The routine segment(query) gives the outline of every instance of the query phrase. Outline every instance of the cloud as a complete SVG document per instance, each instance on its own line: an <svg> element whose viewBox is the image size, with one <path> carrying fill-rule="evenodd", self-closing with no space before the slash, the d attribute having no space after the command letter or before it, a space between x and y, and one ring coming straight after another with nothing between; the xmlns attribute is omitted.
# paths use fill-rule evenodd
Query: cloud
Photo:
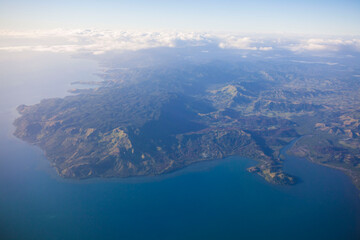
<svg viewBox="0 0 360 240"><path fill-rule="evenodd" d="M8 32L4 31L0 32L0 38L3 39L0 43L0 50L13 51L38 51L61 52L92 52L96 54L114 50L136 50L150 48L161 47L192 46L208 44L212 41L209 35L197 33L167 32L151 32L107 31L85 30L72 30L68 31L60 30L54 30L50 31L16 32ZM37 41L39 44L29 44ZM14 46L13 42L17 42Z"/></svg>
<svg viewBox="0 0 360 240"><path fill-rule="evenodd" d="M0 50L5 51L29 51L52 52L58 53L62 52L75 53L91 53L97 55L112 51L136 50L160 47L171 47L206 46L208 45L217 46L221 49L228 49L253 51L289 50L295 52L342 51L342 50L355 51L360 51L360 38L345 39L343 38L309 38L301 36L292 36L292 37L281 35L272 36L225 34L190 32L149 32L127 31L105 31L89 29L79 29L71 30L55 29L48 31L27 31L23 32L9 31L0 31Z"/></svg>
<svg viewBox="0 0 360 240"><path fill-rule="evenodd" d="M242 37L228 36L220 40L222 41L219 43L219 47L222 48L226 49L227 48L241 49L250 50L257 50L257 48L252 46L253 40L252 40L248 37Z"/></svg>
<svg viewBox="0 0 360 240"><path fill-rule="evenodd" d="M299 43L292 44L286 47L292 51L298 52L309 51L333 51L331 52L345 50L356 51L360 51L360 39L350 39L332 38L328 39L320 38L312 38L308 39L303 39L298 42Z"/></svg>
<svg viewBox="0 0 360 240"><path fill-rule="evenodd" d="M259 47L258 50L262 51L266 51L273 50L273 48L271 47Z"/></svg>
<svg viewBox="0 0 360 240"><path fill-rule="evenodd" d="M146 48L163 47L174 47L175 43L175 40L179 39L185 41L192 39L199 39L199 37L193 34L189 35L173 33L120 32L106 31L82 30L62 31L64 30L55 30L51 31L45 31L25 32L21 33L15 32L0 32L0 36L8 40L7 42L1 41L0 50L15 51L39 51L62 52L92 52L97 53L115 50L137 50ZM31 44L34 40L38 40L38 44ZM12 44L15 39L16 45Z"/></svg>
<svg viewBox="0 0 360 240"><path fill-rule="evenodd" d="M246 37L229 35L227 36L219 37L219 47L225 49L234 49L251 50L268 51L274 49L270 46L262 45L264 44L263 40L255 38Z"/></svg>

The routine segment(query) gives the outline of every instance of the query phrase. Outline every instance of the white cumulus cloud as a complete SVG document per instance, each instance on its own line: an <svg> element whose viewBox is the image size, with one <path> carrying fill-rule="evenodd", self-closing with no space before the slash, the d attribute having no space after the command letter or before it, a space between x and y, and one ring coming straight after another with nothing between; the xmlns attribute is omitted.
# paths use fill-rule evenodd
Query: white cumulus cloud
<svg viewBox="0 0 360 240"><path fill-rule="evenodd" d="M301 36L286 36L282 35L269 37L257 35L219 34L212 33L186 32L149 32L127 31L107 31L88 29L83 30L79 29L71 30L56 29L48 31L26 31L22 32L10 31L0 31L0 50L5 51L38 51L78 53L87 53L100 54L111 51L134 50L161 47L171 47L204 46L208 45L217 46L222 49L228 49L254 51L268 51L280 49L290 50L294 52L315 51L339 51L343 50L360 51L360 38L313 38Z"/></svg>
<svg viewBox="0 0 360 240"><path fill-rule="evenodd" d="M308 39L303 39L296 43L289 45L288 48L293 51L299 52L300 51L334 51L347 50L360 51L360 39L352 38L354 39L349 39L333 38L329 39L319 38L312 38Z"/></svg>

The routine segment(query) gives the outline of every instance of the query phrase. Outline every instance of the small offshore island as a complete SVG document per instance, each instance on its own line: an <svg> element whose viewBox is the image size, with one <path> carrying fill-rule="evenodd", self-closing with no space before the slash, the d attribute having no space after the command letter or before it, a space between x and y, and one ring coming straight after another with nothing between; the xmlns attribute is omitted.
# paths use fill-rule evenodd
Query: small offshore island
<svg viewBox="0 0 360 240"><path fill-rule="evenodd" d="M293 140L303 136L288 152L294 155L305 157L316 163L337 168L349 175L356 186L360 189L360 101L358 93L360 83L351 78L352 72L337 71L342 66L305 64L296 62L280 61L245 63L241 60L230 62L217 61L178 67L159 66L109 69L102 75L103 81L97 88L78 91L72 90L75 95L62 98L46 99L33 106L20 105L17 109L21 116L15 120L15 136L42 149L61 177L79 179L97 177L122 177L156 175L170 172L196 162L236 155L256 160L259 164L248 169L273 184L296 184L297 178L283 171L283 160L279 151Z"/></svg>

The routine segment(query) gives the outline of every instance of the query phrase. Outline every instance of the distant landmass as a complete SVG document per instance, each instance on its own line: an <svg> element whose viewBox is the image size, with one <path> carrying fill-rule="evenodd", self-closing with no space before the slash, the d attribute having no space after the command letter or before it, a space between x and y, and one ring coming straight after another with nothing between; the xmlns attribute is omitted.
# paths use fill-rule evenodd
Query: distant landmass
<svg viewBox="0 0 360 240"><path fill-rule="evenodd" d="M345 69L340 65L327 65L314 63L310 64L284 59L267 61L238 59L188 63L120 68L110 68L102 74L103 82L90 89L72 90L77 94L63 98L44 99L38 104L30 106L22 105L16 109L22 115L13 122L16 127L15 136L41 148L61 177L79 179L97 177L122 177L154 175L170 172L196 162L214 159L219 159L232 155L238 155L256 160L259 164L247 170L260 175L269 182L277 184L295 184L298 179L283 171L283 158L279 151L293 140L302 136L287 153L306 158L316 163L339 169L350 176L356 186L360 189L360 115L359 80L354 75L354 69Z"/></svg>

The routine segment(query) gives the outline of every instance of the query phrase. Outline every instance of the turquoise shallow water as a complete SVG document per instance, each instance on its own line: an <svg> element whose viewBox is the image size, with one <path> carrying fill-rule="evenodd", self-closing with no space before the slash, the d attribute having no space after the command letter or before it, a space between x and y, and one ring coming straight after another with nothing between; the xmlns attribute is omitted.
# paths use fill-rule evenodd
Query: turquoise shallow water
<svg viewBox="0 0 360 240"><path fill-rule="evenodd" d="M270 185L256 175L248 173L245 169L256 163L250 160L237 157L195 164L189 167L164 176L135 178L116 180L65 181L56 176L39 149L12 137L12 122L15 116L14 107L19 102L27 102L29 99L18 99L17 102L0 102L0 239L45 239L197 239L351 239L360 239L360 202L357 191L346 176L338 171L313 164L303 159L288 157L285 166L287 171L300 177L303 181L294 187ZM2 96L12 93L6 90Z"/></svg>

